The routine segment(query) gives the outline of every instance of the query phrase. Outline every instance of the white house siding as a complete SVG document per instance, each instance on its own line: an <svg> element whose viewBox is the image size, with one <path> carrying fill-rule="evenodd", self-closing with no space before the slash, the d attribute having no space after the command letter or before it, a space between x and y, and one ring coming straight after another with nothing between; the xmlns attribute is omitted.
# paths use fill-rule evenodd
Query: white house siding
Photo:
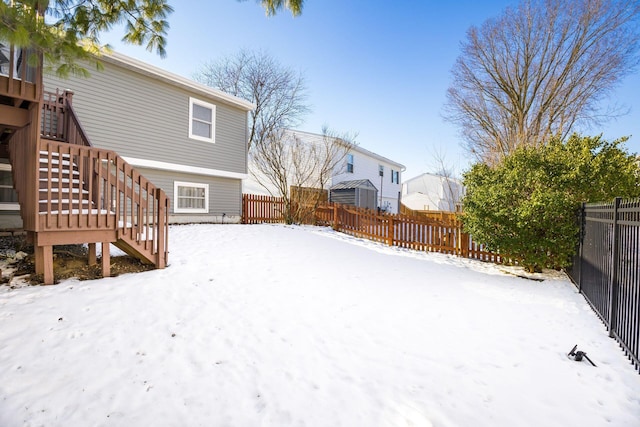
<svg viewBox="0 0 640 427"><path fill-rule="evenodd" d="M332 179L332 185L343 181L347 181L363 179L369 179L375 186L378 190L378 207L382 207L387 206L390 213L398 213L399 202L401 189L403 165L385 158L360 147L356 147L350 152L353 156L353 173L346 172L346 158ZM391 171L398 171L399 183L392 183ZM384 166L384 174L382 178L379 175L379 165ZM382 194L382 205L380 202L380 194Z"/></svg>
<svg viewBox="0 0 640 427"><path fill-rule="evenodd" d="M402 203L410 209L419 210L455 211L456 205L464 194L464 188L459 180L438 175L426 173L410 179L402 184Z"/></svg>

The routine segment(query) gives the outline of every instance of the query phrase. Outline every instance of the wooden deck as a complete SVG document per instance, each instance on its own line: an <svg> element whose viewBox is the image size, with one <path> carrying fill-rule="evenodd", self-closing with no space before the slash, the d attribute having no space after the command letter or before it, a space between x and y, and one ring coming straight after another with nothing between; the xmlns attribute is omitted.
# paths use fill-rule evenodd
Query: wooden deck
<svg viewBox="0 0 640 427"><path fill-rule="evenodd" d="M41 66L34 70L21 69L21 75L16 75L14 60L17 56L12 48L9 62L2 70L9 70L9 74L0 76L0 143L6 148L12 168L14 186L18 195L23 226L35 248L37 273L43 274L45 284L52 284L54 280L52 249L53 245L88 243L90 251L90 259L95 259L96 244L102 244L103 256L103 276L109 276L109 243L113 244L144 262L163 269L168 263L168 223L169 201L164 192L152 184L115 152L94 147L82 127L73 109L71 92L43 92Z"/></svg>

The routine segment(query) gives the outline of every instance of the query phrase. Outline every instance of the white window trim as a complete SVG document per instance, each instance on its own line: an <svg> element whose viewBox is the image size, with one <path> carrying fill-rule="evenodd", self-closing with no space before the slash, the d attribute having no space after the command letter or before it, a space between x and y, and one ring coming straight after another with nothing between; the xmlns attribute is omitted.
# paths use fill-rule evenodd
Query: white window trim
<svg viewBox="0 0 640 427"><path fill-rule="evenodd" d="M353 154L347 154L346 171L346 173L354 173L354 164L355 162ZM351 166L350 168L348 167Z"/></svg>
<svg viewBox="0 0 640 427"><path fill-rule="evenodd" d="M174 181L174 213L209 213L209 185L204 183L183 182L179 181ZM205 188L205 209L189 208L180 208L178 201L178 187L188 187Z"/></svg>
<svg viewBox="0 0 640 427"><path fill-rule="evenodd" d="M214 104L208 103L192 97L189 97L189 138L200 141L215 143L215 135L216 113L216 107ZM193 104L201 105L200 106L211 109L212 113L211 132L211 138L208 138L193 134L192 130L193 126Z"/></svg>

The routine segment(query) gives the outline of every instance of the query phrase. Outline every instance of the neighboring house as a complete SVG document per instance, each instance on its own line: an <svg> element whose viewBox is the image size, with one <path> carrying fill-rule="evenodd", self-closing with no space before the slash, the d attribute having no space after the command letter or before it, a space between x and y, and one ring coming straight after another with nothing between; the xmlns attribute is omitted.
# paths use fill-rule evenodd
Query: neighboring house
<svg viewBox="0 0 640 427"><path fill-rule="evenodd" d="M402 173L406 169L403 165L387 158L356 145L350 150L334 170L332 176L325 185L325 189L329 190L338 184L345 182L356 182L361 183L367 180L372 184L376 191L376 199L373 208L380 208L390 213L397 213L399 209ZM268 184L266 189L259 183L268 181L263 177L258 180L255 179L256 171L250 164L251 175L249 179L245 181L243 189L244 193L261 194L277 194L274 187ZM296 130L287 130L285 136L291 138L296 138L309 144L320 143L324 135ZM370 207L368 201L365 207ZM339 190L344 190L344 185Z"/></svg>
<svg viewBox="0 0 640 427"><path fill-rule="evenodd" d="M405 169L404 165L365 149L359 146L355 146L345 159L344 164L332 178L332 185L345 181L361 180L368 179L375 187L378 191L377 198L377 207L389 213L399 213L402 183L402 173Z"/></svg>
<svg viewBox="0 0 640 427"><path fill-rule="evenodd" d="M115 151L153 183L164 190L170 200L169 223L214 222L240 222L241 213L242 181L247 175L247 144L248 112L254 107L251 103L118 53L103 57L104 71L92 71L89 78L74 77L63 79L49 75L44 76L45 90L67 89L73 92L73 107L92 144L97 147Z"/></svg>
<svg viewBox="0 0 640 427"><path fill-rule="evenodd" d="M454 178L429 173L425 173L406 181L402 185L402 204L411 209L416 210L423 210L448 211L455 212L464 194L464 188L461 182Z"/></svg>

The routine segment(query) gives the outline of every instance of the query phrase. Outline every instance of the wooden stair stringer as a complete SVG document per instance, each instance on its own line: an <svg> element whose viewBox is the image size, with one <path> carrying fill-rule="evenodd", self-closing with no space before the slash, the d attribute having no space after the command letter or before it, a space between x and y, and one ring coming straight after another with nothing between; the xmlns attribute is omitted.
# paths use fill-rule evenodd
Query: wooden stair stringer
<svg viewBox="0 0 640 427"><path fill-rule="evenodd" d="M144 247L144 241L136 241L135 239L131 239L127 236L123 236L118 232L118 237L116 241L112 243L115 246L130 256L137 259L144 264L151 265L156 265L156 256L153 251ZM152 245L150 241L149 245Z"/></svg>

